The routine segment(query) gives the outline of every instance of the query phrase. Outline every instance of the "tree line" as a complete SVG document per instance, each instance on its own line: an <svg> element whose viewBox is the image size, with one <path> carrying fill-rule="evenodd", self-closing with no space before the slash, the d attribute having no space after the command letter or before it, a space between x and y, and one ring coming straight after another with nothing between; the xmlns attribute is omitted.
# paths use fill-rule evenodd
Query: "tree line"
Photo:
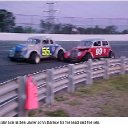
<svg viewBox="0 0 128 128"><path fill-rule="evenodd" d="M5 32L22 33L46 33L63 34L128 34L128 29L126 29L122 31L118 31L116 26L112 25L111 26L107 26L104 28L102 28L99 26L98 25L94 27L78 27L74 25L70 24L69 24L53 23L55 24L42 20L40 22L40 30L35 29L30 26L31 27L17 26L15 22L16 19L13 13L12 12L8 12L7 10L0 9L0 32Z"/></svg>

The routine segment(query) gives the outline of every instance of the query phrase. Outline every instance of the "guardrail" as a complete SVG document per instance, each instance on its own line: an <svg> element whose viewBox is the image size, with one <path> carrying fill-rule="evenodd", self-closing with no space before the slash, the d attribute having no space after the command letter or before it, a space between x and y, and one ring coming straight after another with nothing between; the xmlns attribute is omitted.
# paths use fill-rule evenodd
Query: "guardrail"
<svg viewBox="0 0 128 128"><path fill-rule="evenodd" d="M100 61L93 61L89 60L88 62L79 63L75 64L70 64L66 66L55 68L44 70L40 72L35 73L31 75L36 82L37 82L38 94L38 101L40 102L44 101L48 104L50 104L54 103L54 97L55 93L63 89L67 89L68 92L74 92L76 87L80 82L84 82L86 86L87 85L91 85L92 84L94 79L98 78L109 79L110 76L116 74L120 74L122 75L128 72L128 58L122 57L118 59L107 59ZM24 106L26 97L25 92L26 80L27 76L22 76L24 77L19 77L9 81L0 84L0 116L27 116L27 111Z"/></svg>

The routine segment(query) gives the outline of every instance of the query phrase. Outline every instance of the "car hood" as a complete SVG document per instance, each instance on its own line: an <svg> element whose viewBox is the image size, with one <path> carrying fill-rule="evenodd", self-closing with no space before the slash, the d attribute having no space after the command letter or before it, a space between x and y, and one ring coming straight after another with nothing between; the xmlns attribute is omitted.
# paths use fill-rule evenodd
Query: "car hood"
<svg viewBox="0 0 128 128"><path fill-rule="evenodd" d="M25 44L17 44L15 47L16 52L17 51L21 51L22 49L27 47L29 45Z"/></svg>
<svg viewBox="0 0 128 128"><path fill-rule="evenodd" d="M72 49L73 50L77 50L81 51L85 50L89 50L90 47L83 47L79 46Z"/></svg>

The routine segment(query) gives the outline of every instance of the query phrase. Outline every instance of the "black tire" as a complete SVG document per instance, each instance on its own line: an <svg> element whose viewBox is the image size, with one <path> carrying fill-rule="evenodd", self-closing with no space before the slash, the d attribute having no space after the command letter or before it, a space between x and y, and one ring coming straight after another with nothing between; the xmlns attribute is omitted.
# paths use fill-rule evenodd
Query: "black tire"
<svg viewBox="0 0 128 128"><path fill-rule="evenodd" d="M115 58L115 54L111 51L110 53L109 51L109 58L115 59L113 58Z"/></svg>
<svg viewBox="0 0 128 128"><path fill-rule="evenodd" d="M9 60L13 62L16 61L15 58L9 57Z"/></svg>
<svg viewBox="0 0 128 128"><path fill-rule="evenodd" d="M32 53L30 56L30 60L29 58L30 63L37 64L40 62L40 56L36 53Z"/></svg>
<svg viewBox="0 0 128 128"><path fill-rule="evenodd" d="M89 61L87 60L92 59L92 57L90 53L86 54L83 58L83 61Z"/></svg>
<svg viewBox="0 0 128 128"><path fill-rule="evenodd" d="M61 49L58 53L57 58L59 61L64 61L64 51L62 50Z"/></svg>

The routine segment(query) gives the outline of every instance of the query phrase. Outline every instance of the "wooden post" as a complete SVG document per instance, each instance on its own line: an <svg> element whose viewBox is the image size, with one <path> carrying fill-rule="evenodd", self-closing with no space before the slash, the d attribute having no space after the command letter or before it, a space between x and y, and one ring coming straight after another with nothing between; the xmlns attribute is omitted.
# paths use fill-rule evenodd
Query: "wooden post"
<svg viewBox="0 0 128 128"><path fill-rule="evenodd" d="M74 65L73 64L69 64L68 66L69 70L69 81L68 88L68 92L72 92L71 93L75 91L75 90L74 77L73 79L74 75Z"/></svg>
<svg viewBox="0 0 128 128"><path fill-rule="evenodd" d="M104 79L109 79L109 61L110 60L106 59L104 65Z"/></svg>
<svg viewBox="0 0 128 128"><path fill-rule="evenodd" d="M54 83L53 74L53 69L48 69L47 72L47 77L46 84L47 88L46 97L46 102L49 106L50 105L54 103L54 89L53 91L54 87Z"/></svg>
<svg viewBox="0 0 128 128"><path fill-rule="evenodd" d="M18 102L19 106L18 111L18 116L21 117L27 117L28 116L28 112L29 111L25 110L25 106L26 94L26 76L21 76L17 78L17 81L19 85L18 94Z"/></svg>
<svg viewBox="0 0 128 128"><path fill-rule="evenodd" d="M121 74L124 75L125 73L125 56L123 56L119 59L121 59Z"/></svg>
<svg viewBox="0 0 128 128"><path fill-rule="evenodd" d="M87 79L86 84L89 85L93 84L92 71L92 62L91 58L88 62L87 60L87 66L88 64L87 69Z"/></svg>

